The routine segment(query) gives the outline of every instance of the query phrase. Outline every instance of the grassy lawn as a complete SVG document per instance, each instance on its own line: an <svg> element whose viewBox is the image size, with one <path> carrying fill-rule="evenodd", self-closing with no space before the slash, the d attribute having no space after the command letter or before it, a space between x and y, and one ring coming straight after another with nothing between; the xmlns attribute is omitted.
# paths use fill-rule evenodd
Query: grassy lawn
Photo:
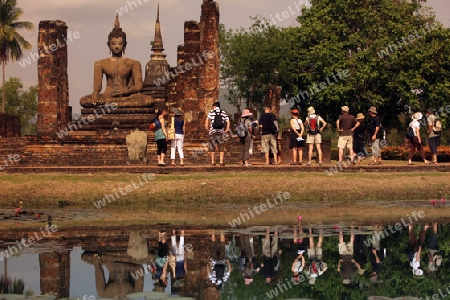
<svg viewBox="0 0 450 300"><path fill-rule="evenodd" d="M57 213L77 209L86 209L98 211L94 203L104 199L105 206L101 205L101 211L109 213L111 217L95 221L99 223L147 224L162 223L204 225L227 225L232 220L245 213L250 216L242 225L262 225L278 223L290 224L296 221L297 215L302 215L304 220L317 221L361 220L370 221L393 219L405 217L414 210L424 210L428 218L443 218L450 217L450 211L446 206L430 204L430 200L444 198L450 200L450 174L438 172L410 173L343 173L327 176L324 172L312 173L290 172L256 173L219 172L206 174L202 173L161 175L156 174L153 180L143 180L143 174L17 174L0 174L0 207L12 211L23 201L23 209L49 209ZM250 215L250 210L269 201L273 207L259 214ZM60 208L61 201L67 201L70 205ZM106 201L105 194L112 202ZM274 197L279 200L275 205Z"/></svg>

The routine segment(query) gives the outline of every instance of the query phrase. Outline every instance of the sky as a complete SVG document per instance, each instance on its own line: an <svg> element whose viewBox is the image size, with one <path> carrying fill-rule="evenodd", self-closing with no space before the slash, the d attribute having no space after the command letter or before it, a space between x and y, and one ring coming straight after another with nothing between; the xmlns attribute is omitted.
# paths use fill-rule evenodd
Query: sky
<svg viewBox="0 0 450 300"><path fill-rule="evenodd" d="M19 77L26 88L38 83L37 70L37 63L32 60L32 55L37 53L37 39L39 22L43 20L61 20L67 23L68 29L72 34L72 40L68 39L68 57L69 99L74 113L79 113L80 109L79 100L83 95L91 94L93 87L93 66L95 61L109 56L109 50L106 44L108 34L112 30L116 13L120 11L119 18L122 29L127 33L127 46L125 56L140 61L143 69L150 58L150 43L153 39L158 0L18 0L17 5L22 8L23 13L20 20L33 22L35 27L32 31L19 31L32 45L32 49L25 51L22 59L28 59L30 64L15 62L8 63L6 70L6 77ZM258 15L272 19L275 25L285 27L295 25L295 20L299 13L299 8L304 4L308 5L307 0L254 0L250 1L236 0L215 0L219 3L220 15L220 23L225 24L226 28L248 28L252 23L250 17ZM184 22L190 20L199 21L200 17L202 0L160 0L160 20L165 52L169 64L175 67L177 46L183 43ZM445 27L450 27L450 0L428 0L427 5L432 7L436 14L438 20L443 23Z"/></svg>

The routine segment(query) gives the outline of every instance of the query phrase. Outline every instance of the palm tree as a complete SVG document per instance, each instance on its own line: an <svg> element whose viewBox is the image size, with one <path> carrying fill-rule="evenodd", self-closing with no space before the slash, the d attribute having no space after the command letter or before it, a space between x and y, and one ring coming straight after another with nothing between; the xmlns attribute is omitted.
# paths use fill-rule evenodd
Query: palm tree
<svg viewBox="0 0 450 300"><path fill-rule="evenodd" d="M33 29L33 25L31 22L23 21L18 21L18 20L22 13L22 9L16 6L16 0L0 0L0 60L2 65L3 83L4 88L5 82L5 66L10 60L15 61L20 59L23 54L22 49L31 49L31 44L22 37L16 30L21 29L25 29L29 30ZM1 112L5 113L5 91L3 87L2 99L2 105Z"/></svg>

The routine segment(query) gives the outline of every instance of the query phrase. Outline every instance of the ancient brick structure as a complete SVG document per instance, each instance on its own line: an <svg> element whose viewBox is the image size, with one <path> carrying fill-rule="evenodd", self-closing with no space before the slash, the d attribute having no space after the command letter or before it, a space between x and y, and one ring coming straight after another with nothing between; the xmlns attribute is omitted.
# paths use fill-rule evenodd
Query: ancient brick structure
<svg viewBox="0 0 450 300"><path fill-rule="evenodd" d="M39 88L38 101L37 135L41 137L50 136L54 136L57 130L67 124L71 119L69 104L68 89L67 60L67 26L65 22L58 20L42 21L39 23L38 46L39 59L38 62L38 84Z"/></svg>
<svg viewBox="0 0 450 300"><path fill-rule="evenodd" d="M47 294L57 296L58 299L62 298L69 297L70 285L70 252L66 250L67 251L59 252L55 251L46 253L39 253L40 275L40 287L42 294Z"/></svg>
<svg viewBox="0 0 450 300"><path fill-rule="evenodd" d="M8 115L9 114L0 113L0 137L17 137L21 136L21 130L20 117L16 116Z"/></svg>

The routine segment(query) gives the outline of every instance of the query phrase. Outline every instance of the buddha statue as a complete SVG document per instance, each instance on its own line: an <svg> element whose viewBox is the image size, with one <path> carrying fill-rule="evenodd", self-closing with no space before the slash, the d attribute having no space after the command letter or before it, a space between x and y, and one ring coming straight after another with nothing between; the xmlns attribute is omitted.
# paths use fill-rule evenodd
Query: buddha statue
<svg viewBox="0 0 450 300"><path fill-rule="evenodd" d="M81 106L85 108L93 108L104 105L108 103L116 103L118 107L149 107L153 106L155 101L153 97L146 95L140 93L143 87L142 76L142 70L140 62L123 56L127 44L125 31L123 32L119 22L118 15L116 15L113 31L109 34L107 44L111 53L111 57L96 61L94 65L94 90L91 95L83 96L80 100ZM106 90L101 94L103 75L106 75Z"/></svg>

